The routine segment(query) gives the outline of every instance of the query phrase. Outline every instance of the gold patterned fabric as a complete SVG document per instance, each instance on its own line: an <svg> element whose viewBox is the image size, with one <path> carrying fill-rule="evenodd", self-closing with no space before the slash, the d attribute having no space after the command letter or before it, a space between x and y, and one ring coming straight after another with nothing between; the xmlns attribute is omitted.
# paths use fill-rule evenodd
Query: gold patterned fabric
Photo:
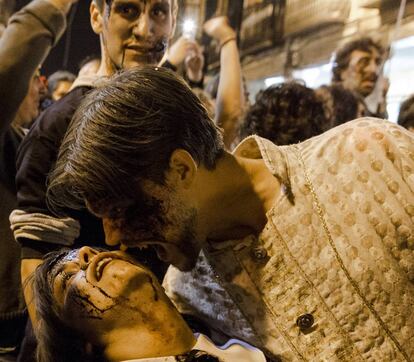
<svg viewBox="0 0 414 362"><path fill-rule="evenodd" d="M168 293L180 310L193 313L224 332L252 343L284 361L414 361L414 136L393 123L371 118L365 118L350 122L297 145L279 147L266 140L254 136L246 139L235 150L235 155L253 158L263 158L269 168L282 184L282 191L272 210L268 212L268 222L260 235L207 247L200 256L197 267L191 272L185 274L172 267L168 272L164 284Z"/></svg>

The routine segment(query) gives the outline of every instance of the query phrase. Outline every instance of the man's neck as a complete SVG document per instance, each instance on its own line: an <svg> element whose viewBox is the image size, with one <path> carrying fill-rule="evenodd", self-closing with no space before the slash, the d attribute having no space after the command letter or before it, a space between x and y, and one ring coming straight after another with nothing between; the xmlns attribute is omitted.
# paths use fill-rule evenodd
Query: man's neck
<svg viewBox="0 0 414 362"><path fill-rule="evenodd" d="M208 228L207 238L213 240L239 239L252 233L260 233L267 221L266 213L271 209L280 190L280 185L278 181L270 172L262 159L250 159L238 157L226 153L219 161L216 168L212 173L214 177L211 181L211 187L215 187L215 191L210 193L212 197L206 203L206 210L200 221L206 223Z"/></svg>

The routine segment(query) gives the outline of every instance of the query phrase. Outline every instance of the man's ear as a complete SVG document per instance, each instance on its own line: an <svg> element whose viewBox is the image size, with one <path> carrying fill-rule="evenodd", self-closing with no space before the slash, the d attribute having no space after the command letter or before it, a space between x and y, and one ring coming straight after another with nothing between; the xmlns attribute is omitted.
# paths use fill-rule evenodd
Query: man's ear
<svg viewBox="0 0 414 362"><path fill-rule="evenodd" d="M93 30L96 34L101 34L103 29L103 9L102 12L101 12L95 2L96 1L91 1L90 8L90 18L91 26Z"/></svg>
<svg viewBox="0 0 414 362"><path fill-rule="evenodd" d="M172 154L170 158L169 166L169 170L167 172L167 181L173 182L175 185L181 184L185 188L189 188L196 176L197 171L198 167L196 163L190 154L190 153L182 149L176 149Z"/></svg>

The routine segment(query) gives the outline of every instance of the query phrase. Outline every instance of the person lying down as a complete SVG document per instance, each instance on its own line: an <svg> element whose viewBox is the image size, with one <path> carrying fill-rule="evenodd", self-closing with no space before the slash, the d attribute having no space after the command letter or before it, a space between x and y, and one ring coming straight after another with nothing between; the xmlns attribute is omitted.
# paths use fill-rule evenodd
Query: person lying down
<svg viewBox="0 0 414 362"><path fill-rule="evenodd" d="M37 269L33 278L34 296L39 323L38 334L38 362L73 361L187 361L257 362L266 361L264 353L242 341L231 340L224 346L218 347L202 334L194 334L164 292L155 275L149 270L121 251L100 251L87 247L75 250L54 252L47 255L44 261Z"/></svg>

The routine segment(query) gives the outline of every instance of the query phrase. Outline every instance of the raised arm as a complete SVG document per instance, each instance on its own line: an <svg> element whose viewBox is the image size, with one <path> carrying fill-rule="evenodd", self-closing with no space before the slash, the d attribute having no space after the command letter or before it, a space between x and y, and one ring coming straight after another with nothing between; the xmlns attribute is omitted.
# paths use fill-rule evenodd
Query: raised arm
<svg viewBox="0 0 414 362"><path fill-rule="evenodd" d="M220 78L216 102L216 112L215 121L224 129L224 142L227 148L230 148L237 136L241 119L245 105L245 99L242 82L242 74L235 32L230 26L226 17L217 17L209 20L203 26L204 30L208 35L217 40L220 45Z"/></svg>
<svg viewBox="0 0 414 362"><path fill-rule="evenodd" d="M26 95L31 77L63 33L66 25L66 15L72 4L79 0L35 0L11 17L9 24L0 39L0 110L1 116L0 130L7 128L12 121L20 104Z"/></svg>

